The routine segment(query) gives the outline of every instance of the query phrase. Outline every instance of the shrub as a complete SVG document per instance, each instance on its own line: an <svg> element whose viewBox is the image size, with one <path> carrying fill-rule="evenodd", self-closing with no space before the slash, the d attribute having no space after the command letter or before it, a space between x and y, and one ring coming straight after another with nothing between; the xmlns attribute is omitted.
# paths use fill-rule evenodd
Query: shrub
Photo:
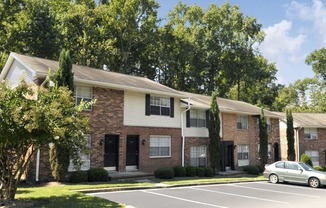
<svg viewBox="0 0 326 208"><path fill-rule="evenodd" d="M259 168L257 166L253 165L248 165L250 166L246 166L242 169L248 174L255 175L259 175L260 171L259 173Z"/></svg>
<svg viewBox="0 0 326 208"><path fill-rule="evenodd" d="M93 168L87 171L88 179L89 182L104 182L109 180L108 173L108 171L103 168Z"/></svg>
<svg viewBox="0 0 326 208"><path fill-rule="evenodd" d="M160 169L156 169L154 172L155 178L164 179L172 179L174 177L174 173L173 168L158 168Z"/></svg>
<svg viewBox="0 0 326 208"><path fill-rule="evenodd" d="M204 177L205 175L205 169L201 167L196 167L196 175L199 177Z"/></svg>
<svg viewBox="0 0 326 208"><path fill-rule="evenodd" d="M323 171L323 168L320 166L314 166L313 168L318 171Z"/></svg>
<svg viewBox="0 0 326 208"><path fill-rule="evenodd" d="M174 172L174 176L177 177L185 177L186 175L186 171L185 167L179 166L174 166L173 168Z"/></svg>
<svg viewBox="0 0 326 208"><path fill-rule="evenodd" d="M264 171L264 167L263 167L260 165L256 165L259 170L259 173L263 173Z"/></svg>
<svg viewBox="0 0 326 208"><path fill-rule="evenodd" d="M326 167L324 166L322 167L324 172L326 172Z"/></svg>
<svg viewBox="0 0 326 208"><path fill-rule="evenodd" d="M214 170L212 169L213 168L208 167L204 168L205 172L205 176L208 177L213 177L214 175Z"/></svg>
<svg viewBox="0 0 326 208"><path fill-rule="evenodd" d="M87 173L86 171L75 171L71 173L69 180L72 183L76 183L87 182L88 178Z"/></svg>
<svg viewBox="0 0 326 208"><path fill-rule="evenodd" d="M186 169L186 176L188 177L192 177L196 176L196 168L192 166L188 166L184 169Z"/></svg>
<svg viewBox="0 0 326 208"><path fill-rule="evenodd" d="M304 153L301 155L300 161L306 163L306 164L311 166L312 168L313 166L310 156Z"/></svg>

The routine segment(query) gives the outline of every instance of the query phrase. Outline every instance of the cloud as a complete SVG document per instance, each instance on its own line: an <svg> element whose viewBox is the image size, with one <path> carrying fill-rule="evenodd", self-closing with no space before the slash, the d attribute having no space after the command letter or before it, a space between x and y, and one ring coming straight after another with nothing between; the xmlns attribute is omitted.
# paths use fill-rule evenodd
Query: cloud
<svg viewBox="0 0 326 208"><path fill-rule="evenodd" d="M289 15L295 18L296 17L313 25L313 30L317 32L320 38L321 38L322 44L325 48L326 44L326 26L325 28L326 22L326 9L322 1L318 0L312 0L312 3L308 5L306 4L295 1L292 1L288 8L287 13Z"/></svg>
<svg viewBox="0 0 326 208"><path fill-rule="evenodd" d="M302 34L298 34L297 36L291 36L290 33L292 27L292 23L286 20L282 20L282 21L272 26L263 29L266 35L263 43L259 47L263 54L270 60L276 62L281 61L285 56L292 57L292 60L297 60L296 57L301 48L301 46L304 41L306 36Z"/></svg>
<svg viewBox="0 0 326 208"><path fill-rule="evenodd" d="M273 25L263 29L265 33L265 38L259 47L259 48L263 55L265 57L271 62L275 62L277 67L279 71L276 75L279 83L285 83L289 81L283 78L290 76L289 73L294 70L293 68L299 64L304 62L305 57L302 53L301 47L305 40L306 36L301 32L295 35L292 35L292 22L286 20L282 20L282 21Z"/></svg>

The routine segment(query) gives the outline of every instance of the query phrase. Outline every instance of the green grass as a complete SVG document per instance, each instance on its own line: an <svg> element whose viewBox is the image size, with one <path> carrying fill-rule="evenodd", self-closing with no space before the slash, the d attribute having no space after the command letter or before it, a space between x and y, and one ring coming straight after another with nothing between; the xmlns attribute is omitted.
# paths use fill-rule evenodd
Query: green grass
<svg viewBox="0 0 326 208"><path fill-rule="evenodd" d="M125 206L123 205L103 199L86 195L75 190L93 189L114 188L118 188L116 189L131 187L143 187L154 186L154 183L140 183L132 181L125 181L123 182L97 183L74 184L66 184L50 186L48 185L32 185L34 186L25 185L18 188L16 196L16 202L23 205L18 207L31 207L54 208L88 208L99 207L120 208ZM260 176L244 176L242 177L225 177L203 178L176 178L168 180L163 180L153 179L153 182L172 186L197 184L220 183L225 183L246 181L267 180Z"/></svg>
<svg viewBox="0 0 326 208"><path fill-rule="evenodd" d="M92 183L87 184L65 185L66 184L60 185L50 186L44 185L26 186L22 186L18 188L15 199L17 200L17 203L25 205L29 207L33 206L51 208L77 208L108 207L113 208L124 207L123 205L103 199L86 195L73 190L92 189L111 188L132 187L145 186L149 186L153 184L147 183L123 182L125 183L90 184ZM29 203L33 203L32 205Z"/></svg>

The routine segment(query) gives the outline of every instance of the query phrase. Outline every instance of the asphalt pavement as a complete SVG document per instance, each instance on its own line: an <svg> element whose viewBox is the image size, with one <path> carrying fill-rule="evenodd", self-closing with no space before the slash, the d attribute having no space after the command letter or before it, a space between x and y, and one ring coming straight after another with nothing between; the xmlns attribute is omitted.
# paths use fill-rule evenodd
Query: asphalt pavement
<svg viewBox="0 0 326 208"><path fill-rule="evenodd" d="M215 207L222 208L293 208L326 208L326 188L311 188L307 186L288 184L272 184L266 181L260 182L252 182L225 184L206 185L169 188L124 191L110 192L90 193L89 195L103 198L112 201L124 204L129 208L178 208L176 207L199 208Z"/></svg>

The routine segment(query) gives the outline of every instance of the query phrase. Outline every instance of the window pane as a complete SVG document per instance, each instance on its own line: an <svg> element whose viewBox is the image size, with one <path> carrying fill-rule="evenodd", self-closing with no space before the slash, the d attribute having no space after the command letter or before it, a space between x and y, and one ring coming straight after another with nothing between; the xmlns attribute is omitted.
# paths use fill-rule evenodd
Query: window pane
<svg viewBox="0 0 326 208"><path fill-rule="evenodd" d="M169 136L158 136L152 135L154 136L150 136L150 156L153 157L165 157L170 156L171 141L171 137Z"/></svg>
<svg viewBox="0 0 326 208"><path fill-rule="evenodd" d="M164 115L169 116L170 114L170 108L166 107L161 107L161 115Z"/></svg>
<svg viewBox="0 0 326 208"><path fill-rule="evenodd" d="M166 98L161 98L161 106L168 107L170 107L170 99Z"/></svg>

